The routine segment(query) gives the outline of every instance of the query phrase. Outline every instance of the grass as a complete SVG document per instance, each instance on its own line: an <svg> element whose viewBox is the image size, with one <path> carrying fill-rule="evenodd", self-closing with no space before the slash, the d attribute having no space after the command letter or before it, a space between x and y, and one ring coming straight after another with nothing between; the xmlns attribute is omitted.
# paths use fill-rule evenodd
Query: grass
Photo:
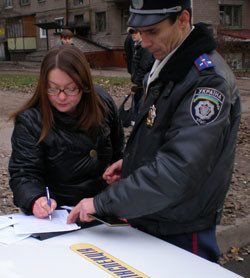
<svg viewBox="0 0 250 278"><path fill-rule="evenodd" d="M250 77L250 69L244 69L240 70L233 70L234 73L236 77Z"/></svg>
<svg viewBox="0 0 250 278"><path fill-rule="evenodd" d="M0 74L0 87L6 87L10 89L14 88L15 89L19 89L17 88L23 89L26 87L35 87L37 83L38 78L38 74ZM126 77L109 77L93 76L93 80L95 85L100 85L107 89L111 86L121 86L131 84L130 78ZM234 73L237 77L245 76L249 76L250 75L250 71L248 70L235 70Z"/></svg>
<svg viewBox="0 0 250 278"><path fill-rule="evenodd" d="M0 86L4 87L13 88L22 88L28 86L36 85L38 79L38 75L24 74L0 74Z"/></svg>
<svg viewBox="0 0 250 278"><path fill-rule="evenodd" d="M107 84L113 86L120 86L124 85L131 84L130 78L124 77L100 77L95 76L94 75L93 80L96 85L105 84Z"/></svg>
<svg viewBox="0 0 250 278"><path fill-rule="evenodd" d="M15 89L19 88L21 89L27 87L35 87L37 83L38 79L38 74L0 74L0 86L2 87L15 88ZM125 77L99 77L94 76L93 79L95 85L100 85L104 87L115 86L120 86L128 84L130 84L130 79Z"/></svg>

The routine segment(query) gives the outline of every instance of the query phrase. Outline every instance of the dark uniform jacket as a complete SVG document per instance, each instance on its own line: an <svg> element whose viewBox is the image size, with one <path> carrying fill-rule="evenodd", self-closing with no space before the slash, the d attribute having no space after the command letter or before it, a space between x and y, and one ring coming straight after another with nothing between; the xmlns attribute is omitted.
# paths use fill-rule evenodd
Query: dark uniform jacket
<svg viewBox="0 0 250 278"><path fill-rule="evenodd" d="M233 167L237 132L240 121L240 101L239 92L233 74L225 62L215 50L215 42L203 24L198 24L160 72L159 78L150 84L144 106L138 117L125 151L122 172L122 179L94 198L94 203L98 214L111 214L125 218L134 226L142 230L155 235L181 234L203 230L215 225L220 220L224 199L229 187ZM147 122L150 109L154 105L156 109L154 122L151 127Z"/></svg>
<svg viewBox="0 0 250 278"><path fill-rule="evenodd" d="M97 93L107 108L107 114L103 130L98 135L95 141L90 138L85 132L73 129L75 120L66 114L53 109L55 124L52 130L39 145L36 145L41 133L42 125L42 119L40 111L35 107L26 110L17 117L11 141L12 143L12 152L9 164L10 180L10 186L13 192L15 205L19 207L26 213L30 213L34 200L42 196L46 196L45 191L45 186L49 186L51 197L57 201L58 205L75 205L83 198L88 197L92 197L105 188L106 184L101 177L106 167L111 163L121 158L123 149L124 137L121 124L119 120L117 109L111 97L102 88L96 88Z"/></svg>

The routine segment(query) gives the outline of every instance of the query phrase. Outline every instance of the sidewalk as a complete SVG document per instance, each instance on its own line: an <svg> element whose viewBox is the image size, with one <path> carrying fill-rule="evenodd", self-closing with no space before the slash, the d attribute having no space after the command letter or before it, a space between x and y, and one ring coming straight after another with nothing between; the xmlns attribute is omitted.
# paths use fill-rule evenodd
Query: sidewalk
<svg viewBox="0 0 250 278"><path fill-rule="evenodd" d="M225 253L230 250L231 247L241 247L245 246L250 243L250 214L247 217L236 219L236 225L219 225L217 228L217 237L219 246L222 253ZM20 72L20 71L28 73L39 73L40 63L32 62L20 62L0 61L0 73L9 72ZM91 73L95 76L116 77L130 77L126 69L116 68L109 68L105 69L91 69ZM241 88L243 94L241 95L249 96L250 92L248 84L244 83ZM242 109L248 112L248 104L243 104ZM250 77L242 78L242 80L246 79L250 80Z"/></svg>
<svg viewBox="0 0 250 278"><path fill-rule="evenodd" d="M11 61L0 61L0 72L13 72L18 71L18 72L22 71L28 73L39 73L40 69L40 63L36 62L32 62L18 61L19 62ZM91 72L93 76L116 77L130 77L129 73L128 73L126 68L106 68L104 69L91 69Z"/></svg>
<svg viewBox="0 0 250 278"><path fill-rule="evenodd" d="M33 73L39 73L40 67L40 63L36 62L15 61L0 61L0 72L4 72L21 71Z"/></svg>
<svg viewBox="0 0 250 278"><path fill-rule="evenodd" d="M217 239L218 243L221 253L225 254L227 252L232 248L230 247L243 247L249 244L250 242L250 215L246 216L248 217L236 219L236 224L234 225L218 225L217 228Z"/></svg>

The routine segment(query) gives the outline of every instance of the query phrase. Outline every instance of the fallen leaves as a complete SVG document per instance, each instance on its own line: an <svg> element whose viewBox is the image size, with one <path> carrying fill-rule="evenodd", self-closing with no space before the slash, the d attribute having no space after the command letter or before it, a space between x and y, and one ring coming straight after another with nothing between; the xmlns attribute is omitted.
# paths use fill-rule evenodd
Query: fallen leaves
<svg viewBox="0 0 250 278"><path fill-rule="evenodd" d="M230 251L226 254L222 255L219 260L219 264L222 265L224 265L230 261L243 262L244 260L244 256L248 256L250 253L250 245L247 246L243 248L233 247L232 247Z"/></svg>

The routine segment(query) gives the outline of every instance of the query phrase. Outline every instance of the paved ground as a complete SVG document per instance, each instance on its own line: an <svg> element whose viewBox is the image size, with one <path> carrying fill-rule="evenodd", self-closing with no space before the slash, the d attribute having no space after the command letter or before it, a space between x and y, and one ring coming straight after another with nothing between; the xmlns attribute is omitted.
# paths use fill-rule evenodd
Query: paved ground
<svg viewBox="0 0 250 278"><path fill-rule="evenodd" d="M26 73L32 73L30 74L39 73L40 63L32 62L26 62L22 61L18 62L0 61L0 72L3 73L8 73L12 72L12 73L16 72L20 73L22 71ZM96 76L115 77L130 77L130 76L125 68L107 68L103 69L91 69L92 74Z"/></svg>
<svg viewBox="0 0 250 278"><path fill-rule="evenodd" d="M231 262L227 264L226 263L225 268L238 274L246 278L250 278L250 255L249 255L245 257L243 262L239 262L234 260L230 261Z"/></svg>

